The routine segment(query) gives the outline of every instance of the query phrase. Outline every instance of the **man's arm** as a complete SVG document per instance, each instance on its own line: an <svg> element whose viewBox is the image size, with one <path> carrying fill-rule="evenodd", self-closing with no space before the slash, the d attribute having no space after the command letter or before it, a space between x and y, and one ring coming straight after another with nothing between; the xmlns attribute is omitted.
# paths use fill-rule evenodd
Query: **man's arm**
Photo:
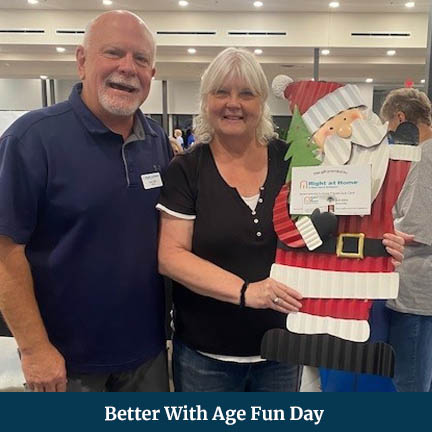
<svg viewBox="0 0 432 432"><path fill-rule="evenodd" d="M22 367L27 384L30 389L36 391L66 391L66 372L64 358L50 342L39 311L34 292L30 267L25 255L24 246L15 243L8 237L0 235L0 310L18 344L20 350Z"/></svg>

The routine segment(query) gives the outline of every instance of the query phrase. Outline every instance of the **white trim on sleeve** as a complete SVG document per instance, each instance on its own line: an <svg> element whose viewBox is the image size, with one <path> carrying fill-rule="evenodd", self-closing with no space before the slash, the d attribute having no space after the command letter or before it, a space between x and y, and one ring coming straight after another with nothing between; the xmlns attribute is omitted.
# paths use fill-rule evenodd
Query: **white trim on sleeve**
<svg viewBox="0 0 432 432"><path fill-rule="evenodd" d="M160 211L162 211L170 215L181 219L190 220L194 220L196 219L196 215L190 215L184 214L171 210L168 208L159 203L156 205L156 209Z"/></svg>

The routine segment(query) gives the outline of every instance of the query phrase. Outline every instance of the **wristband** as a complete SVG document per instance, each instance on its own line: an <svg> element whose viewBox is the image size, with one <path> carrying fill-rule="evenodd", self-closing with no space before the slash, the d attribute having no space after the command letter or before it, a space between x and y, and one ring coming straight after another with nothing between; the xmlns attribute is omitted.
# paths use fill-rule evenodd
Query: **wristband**
<svg viewBox="0 0 432 432"><path fill-rule="evenodd" d="M245 293L249 285L249 281L247 280L245 280L241 288L240 295L240 308L244 308L245 306Z"/></svg>

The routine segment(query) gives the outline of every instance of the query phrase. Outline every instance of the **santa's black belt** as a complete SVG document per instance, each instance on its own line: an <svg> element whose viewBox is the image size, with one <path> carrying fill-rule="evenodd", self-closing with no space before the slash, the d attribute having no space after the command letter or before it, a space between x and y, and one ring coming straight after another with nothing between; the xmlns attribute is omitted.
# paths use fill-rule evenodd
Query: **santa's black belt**
<svg viewBox="0 0 432 432"><path fill-rule="evenodd" d="M367 238L361 233L342 233L335 237L331 237L325 240L321 246L311 251L307 247L297 248L289 247L278 239L278 248L288 251L293 251L315 253L335 254L339 257L344 258L363 258L367 256L372 257L386 257L390 256L382 243L382 239Z"/></svg>

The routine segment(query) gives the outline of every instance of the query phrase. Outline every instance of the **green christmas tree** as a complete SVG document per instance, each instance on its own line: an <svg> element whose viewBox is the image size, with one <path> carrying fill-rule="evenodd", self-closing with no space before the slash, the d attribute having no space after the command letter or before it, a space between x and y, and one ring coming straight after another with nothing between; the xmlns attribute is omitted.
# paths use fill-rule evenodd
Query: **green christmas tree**
<svg viewBox="0 0 432 432"><path fill-rule="evenodd" d="M292 167L311 166L321 165L321 161L317 158L318 148L315 143L311 138L311 135L306 126L296 105L288 133L287 141L290 145L284 159L287 160L291 159L290 167L287 174L286 183L291 182L292 171Z"/></svg>

